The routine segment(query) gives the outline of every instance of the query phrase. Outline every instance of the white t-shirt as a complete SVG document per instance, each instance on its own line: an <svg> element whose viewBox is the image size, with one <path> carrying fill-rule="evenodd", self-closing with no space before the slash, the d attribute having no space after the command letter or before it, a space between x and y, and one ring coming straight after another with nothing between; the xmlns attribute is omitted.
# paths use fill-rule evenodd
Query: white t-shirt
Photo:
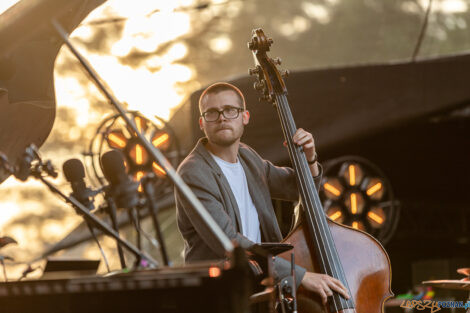
<svg viewBox="0 0 470 313"><path fill-rule="evenodd" d="M213 158L219 166L227 179L234 195L240 212L240 218L242 225L242 234L253 242L257 243L261 243L261 236L259 219L258 214L251 197L248 187L246 176L243 167L237 157L237 163L230 163L210 153Z"/></svg>

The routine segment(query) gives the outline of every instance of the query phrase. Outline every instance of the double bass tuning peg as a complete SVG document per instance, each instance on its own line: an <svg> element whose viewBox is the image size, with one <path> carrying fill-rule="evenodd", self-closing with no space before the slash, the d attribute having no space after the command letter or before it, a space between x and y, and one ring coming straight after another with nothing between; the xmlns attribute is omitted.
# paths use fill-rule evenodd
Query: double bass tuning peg
<svg viewBox="0 0 470 313"><path fill-rule="evenodd" d="M265 101L272 102L272 97L269 95L264 94L263 96L262 94L262 96L258 98L259 102Z"/></svg>
<svg viewBox="0 0 470 313"><path fill-rule="evenodd" d="M281 65L282 61L281 58L277 57L273 59L273 63L277 65Z"/></svg>
<svg viewBox="0 0 470 313"><path fill-rule="evenodd" d="M254 85L254 89L258 91L261 91L265 86L264 81L257 81L259 82L255 82Z"/></svg>
<svg viewBox="0 0 470 313"><path fill-rule="evenodd" d="M257 68L250 68L248 72L250 76L251 76L259 74L259 68L255 67Z"/></svg>

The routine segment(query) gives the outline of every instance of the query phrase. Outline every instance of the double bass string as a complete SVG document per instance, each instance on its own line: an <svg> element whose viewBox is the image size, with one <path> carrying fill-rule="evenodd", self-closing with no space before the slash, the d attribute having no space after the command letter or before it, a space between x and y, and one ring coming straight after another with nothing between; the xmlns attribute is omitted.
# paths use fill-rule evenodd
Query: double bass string
<svg viewBox="0 0 470 313"><path fill-rule="evenodd" d="M349 292L350 292L350 289L342 267L342 264L339 258L334 241L332 237L331 232L327 223L327 220L322 210L320 210L322 207L317 193L313 192L316 188L313 183L313 180L310 175L310 170L306 162L300 159L296 160L298 161L305 172L301 173L301 175L308 175L307 183L308 183L310 188L307 191L307 195L309 198L314 200L316 207L319 211L318 212L314 210L313 211L320 223L319 227L323 228L323 232L319 232L326 235L326 247L330 252L326 254L329 261L330 256L334 259L333 266L331 270L331 274L335 277L340 279L346 285ZM283 100L286 110L286 114L290 115L291 127L292 131L296 129L295 123L289 108L287 100L284 95ZM340 296L339 297L340 302L347 304L347 300ZM300 154L295 156L302 158Z"/></svg>
<svg viewBox="0 0 470 313"><path fill-rule="evenodd" d="M300 160L294 150L297 147L293 144L292 139L293 133L296 128L292 116L289 117L289 112L287 104L283 97L279 96L277 97L278 103L278 108L280 116L286 126L285 135L291 150L290 149L292 161L297 164L299 180L305 180L304 172L305 168ZM325 238L323 238L322 232L318 229L313 233L319 234L319 239L317 236L313 236L319 248L319 253L321 260L321 264L325 273L337 277L333 272L332 269L327 267L327 263L324 261L325 256L328 260L328 264L331 264L330 256L326 253L325 244ZM299 183L299 190L303 195L305 200L311 200L311 196L304 189L304 187L310 187ZM317 225L313 222L311 214L309 210L304 210L306 211L311 222L312 227L316 228L325 225ZM337 312L339 310L334 296L332 302ZM322 219L317 216L317 219L320 223ZM341 296L338 301L343 302ZM317 212L313 211L313 215ZM325 253L321 251L325 249ZM307 177L307 181L310 182Z"/></svg>
<svg viewBox="0 0 470 313"><path fill-rule="evenodd" d="M326 218L322 215L318 216L320 212L312 211L316 219L320 224L317 226L323 228L323 231L317 229L317 233L320 238L314 236L320 251L319 252L322 262L323 270L328 274L341 279L348 286L341 264L339 260L335 246L331 236L328 232ZM300 185L300 191L306 200L313 200L317 208L321 207L318 197L311 195L308 191L316 190L309 178L305 179L305 174L308 172L306 168L306 162L302 162L301 156L294 152L295 146L292 141L293 132L295 128L295 125L292 116L286 116L290 113L287 101L284 95L276 95L278 103L284 105L282 109L279 104L278 106L280 116L285 122L286 126L285 135L292 152L291 153L292 160L297 163L299 169L298 178L308 182L310 188L308 188L306 193L301 183ZM306 210L312 226L317 228L315 223L313 223L311 214ZM348 307L345 299L339 296L339 302L346 304L344 307ZM333 304L336 310L338 310L335 298L333 296ZM328 258L328 267L325 262L324 257ZM333 258L333 268L331 268L331 258ZM326 238L322 237L324 232Z"/></svg>
<svg viewBox="0 0 470 313"><path fill-rule="evenodd" d="M317 233L321 239L321 243L318 243L318 239L314 236L320 248L325 252L319 251L324 264L322 264L325 272L330 275L342 279L347 285L347 282L338 259L333 252L334 244L331 237L328 238L329 233L327 228L326 219L320 212L313 211L316 219L320 224L313 223L312 217L308 211L306 210L311 221L311 225L323 228L323 231L317 230ZM302 192L306 200L314 200L317 208L321 207L318 201L318 198L308 192L316 189L309 178L305 179L305 174L309 175L310 171L306 167L306 162L302 162L301 156L292 150L293 161L298 164L299 172L299 179L302 179L308 183L310 188L305 192L301 186ZM295 123L290 112L287 100L282 97L278 97L278 101L284 105L283 110L281 110L282 114L287 126L291 126L287 130L290 143L291 147L295 147L291 139L296 128ZM337 260L333 260L333 268L325 266L323 253L328 260L328 265L331 265L331 258L335 259ZM348 307L347 306L346 300L341 297L338 297L341 304L346 304L344 307ZM335 298L333 296L333 304L336 310L338 310ZM328 237L326 238L322 237L324 233ZM333 248L332 250L331 243L333 244ZM290 117L284 115L290 115Z"/></svg>
<svg viewBox="0 0 470 313"><path fill-rule="evenodd" d="M340 279L347 287L349 293L351 293L348 282L345 275L342 265L341 261L337 252L336 246L327 222L326 216L321 209L322 207L318 194L314 185L310 175L310 170L305 160L300 159L298 161L302 167L305 172L300 175L308 175L307 183L308 183L310 188L307 191L307 195L314 200L315 204L315 208L319 211L313 210L313 211L320 223L319 227L323 228L323 232L319 232L325 234L327 238L326 241L326 248L330 251L327 253L327 257L329 260L328 253L334 259L332 271L333 276ZM286 98L284 97L283 101L285 102L287 113L285 113L290 115L291 126L293 130L296 129L295 123ZM338 296L340 302L348 307L348 300L347 300L340 296ZM351 305L355 310L354 305L352 300L349 300ZM299 153L298 157L303 158Z"/></svg>

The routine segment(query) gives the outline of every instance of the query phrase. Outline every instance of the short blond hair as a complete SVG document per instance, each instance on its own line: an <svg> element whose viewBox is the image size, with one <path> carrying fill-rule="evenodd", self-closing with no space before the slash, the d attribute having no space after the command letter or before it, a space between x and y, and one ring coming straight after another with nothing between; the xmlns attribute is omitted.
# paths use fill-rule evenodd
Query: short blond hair
<svg viewBox="0 0 470 313"><path fill-rule="evenodd" d="M245 99L240 89L233 85L229 83L225 82L217 82L207 87L202 93L199 99L199 104L198 102L200 114L201 112L202 114L202 102L204 97L209 94L215 94L226 90L230 90L234 91L237 95L244 110L246 107Z"/></svg>

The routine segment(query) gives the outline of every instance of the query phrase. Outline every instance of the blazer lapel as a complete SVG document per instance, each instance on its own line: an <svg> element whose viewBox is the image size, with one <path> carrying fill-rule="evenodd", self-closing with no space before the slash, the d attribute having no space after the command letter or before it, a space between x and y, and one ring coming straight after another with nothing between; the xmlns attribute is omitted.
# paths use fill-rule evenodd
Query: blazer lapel
<svg viewBox="0 0 470 313"><path fill-rule="evenodd" d="M276 217L272 208L271 199L266 200L264 196L263 198L263 193L259 184L259 179L255 178L244 160L240 157L240 161L244 169L250 194L253 202L257 210L260 223L261 230L264 240L268 242L278 242L283 239L280 230L276 221ZM269 203L265 202L269 200Z"/></svg>
<svg viewBox="0 0 470 313"><path fill-rule="evenodd" d="M207 141L207 138L204 137L199 140L195 148L195 149L204 159L216 173L219 179L219 181L225 193L226 194L222 196L227 196L230 200L236 220L239 232L243 233L242 225L240 215L239 209L237 203L227 179L218 165L213 158L206 149L204 145Z"/></svg>

